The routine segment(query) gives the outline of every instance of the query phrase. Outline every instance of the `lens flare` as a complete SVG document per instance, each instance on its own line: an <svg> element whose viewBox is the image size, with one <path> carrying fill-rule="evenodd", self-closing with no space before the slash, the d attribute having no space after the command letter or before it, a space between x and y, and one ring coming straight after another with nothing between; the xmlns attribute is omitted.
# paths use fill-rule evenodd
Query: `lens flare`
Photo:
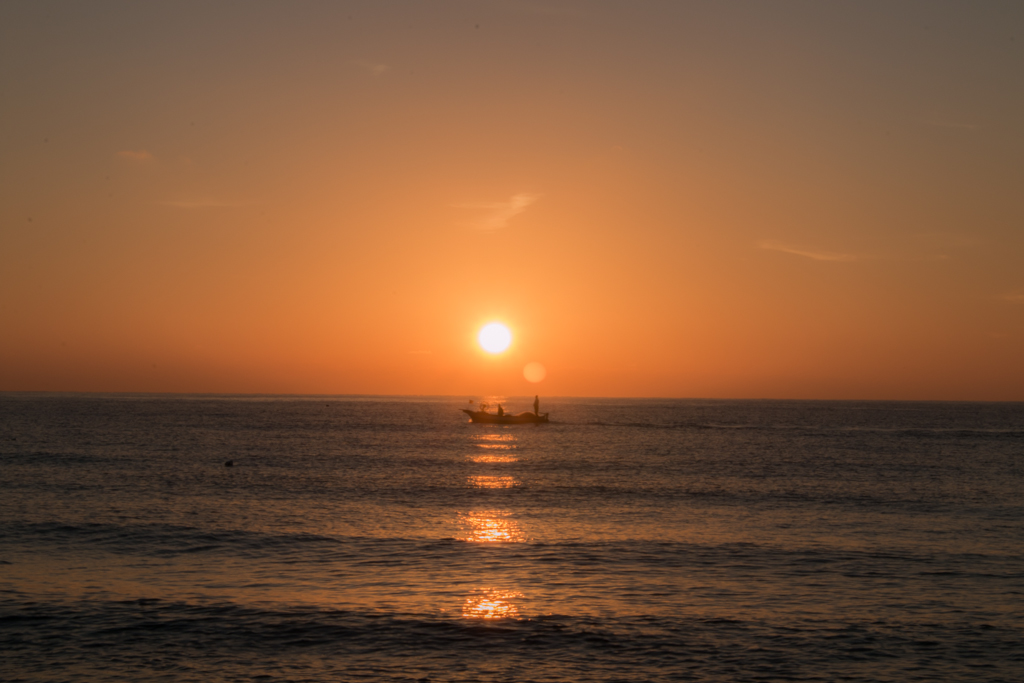
<svg viewBox="0 0 1024 683"><path fill-rule="evenodd" d="M500 353L506 350L510 345L512 338L511 333L507 327L500 323L490 323L482 328L479 333L478 340L482 348L488 352L494 354Z"/></svg>
<svg viewBox="0 0 1024 683"><path fill-rule="evenodd" d="M532 383L537 383L543 380L546 376L546 370L544 366L537 362L531 362L524 367L523 373L526 380Z"/></svg>

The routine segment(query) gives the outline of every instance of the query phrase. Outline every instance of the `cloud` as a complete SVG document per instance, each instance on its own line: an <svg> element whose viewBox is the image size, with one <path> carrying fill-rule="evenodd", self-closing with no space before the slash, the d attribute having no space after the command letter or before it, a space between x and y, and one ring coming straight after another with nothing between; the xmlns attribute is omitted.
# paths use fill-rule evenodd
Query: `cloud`
<svg viewBox="0 0 1024 683"><path fill-rule="evenodd" d="M520 193L512 196L507 202L454 205L458 208L478 210L482 212L481 216L472 223L473 227L483 230L498 230L506 227L512 218L526 210L526 208L540 199L541 195L525 193Z"/></svg>
<svg viewBox="0 0 1024 683"><path fill-rule="evenodd" d="M159 205L175 208L184 209L224 208L239 207L245 204L238 202L234 202L214 200L170 200L158 202Z"/></svg>
<svg viewBox="0 0 1024 683"><path fill-rule="evenodd" d="M773 241L762 241L759 246L763 249L783 252L808 258L820 261L851 262L859 260L865 257L853 254L819 251L789 246Z"/></svg>
<svg viewBox="0 0 1024 683"><path fill-rule="evenodd" d="M928 254L895 254L891 253L859 254L832 252L783 244L772 240L766 240L759 243L759 248L791 254L819 261L842 262L867 261L929 262L947 261L950 257L948 255L936 253Z"/></svg>
<svg viewBox="0 0 1024 683"><path fill-rule="evenodd" d="M123 150L116 153L119 158L120 158L130 162L145 162L153 160L155 158L151 153L146 150Z"/></svg>
<svg viewBox="0 0 1024 683"><path fill-rule="evenodd" d="M1024 304L1024 290L1019 290L1007 293L1003 295L1002 299L1009 302L1013 303Z"/></svg>
<svg viewBox="0 0 1024 683"><path fill-rule="evenodd" d="M387 64L373 62L366 60L358 60L354 63L375 76L380 76L391 68Z"/></svg>

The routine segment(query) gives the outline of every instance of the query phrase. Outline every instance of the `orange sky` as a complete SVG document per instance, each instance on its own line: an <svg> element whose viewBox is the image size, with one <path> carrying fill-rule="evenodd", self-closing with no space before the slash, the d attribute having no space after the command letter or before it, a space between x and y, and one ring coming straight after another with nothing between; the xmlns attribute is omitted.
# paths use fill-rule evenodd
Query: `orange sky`
<svg viewBox="0 0 1024 683"><path fill-rule="evenodd" d="M2 3L0 11L0 390L829 398L1024 400L1024 4L912 2L494 2L235 3ZM496 319L515 334L510 351L490 357L475 344L478 328ZM522 377L528 362L544 364L548 377L534 385Z"/></svg>

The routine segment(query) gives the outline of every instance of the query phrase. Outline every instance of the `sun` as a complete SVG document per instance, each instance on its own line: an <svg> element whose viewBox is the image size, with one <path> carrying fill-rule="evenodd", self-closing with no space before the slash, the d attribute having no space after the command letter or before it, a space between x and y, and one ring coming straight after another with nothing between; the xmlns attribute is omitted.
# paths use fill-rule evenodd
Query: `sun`
<svg viewBox="0 0 1024 683"><path fill-rule="evenodd" d="M482 348L486 351L493 354L501 353L507 349L511 343L512 337L511 333L507 327L500 323L495 322L485 326L479 331L478 340Z"/></svg>

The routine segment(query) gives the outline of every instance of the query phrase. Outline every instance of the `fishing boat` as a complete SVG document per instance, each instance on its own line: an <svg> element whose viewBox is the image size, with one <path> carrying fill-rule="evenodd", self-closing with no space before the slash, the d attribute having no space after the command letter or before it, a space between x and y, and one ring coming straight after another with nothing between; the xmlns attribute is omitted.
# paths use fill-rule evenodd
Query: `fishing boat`
<svg viewBox="0 0 1024 683"><path fill-rule="evenodd" d="M549 422L548 413L544 413L539 415L531 412L524 412L517 415L504 414L500 415L488 412L485 410L474 411L469 409L460 409L469 416L472 422L477 423L506 424L514 424L545 423Z"/></svg>

